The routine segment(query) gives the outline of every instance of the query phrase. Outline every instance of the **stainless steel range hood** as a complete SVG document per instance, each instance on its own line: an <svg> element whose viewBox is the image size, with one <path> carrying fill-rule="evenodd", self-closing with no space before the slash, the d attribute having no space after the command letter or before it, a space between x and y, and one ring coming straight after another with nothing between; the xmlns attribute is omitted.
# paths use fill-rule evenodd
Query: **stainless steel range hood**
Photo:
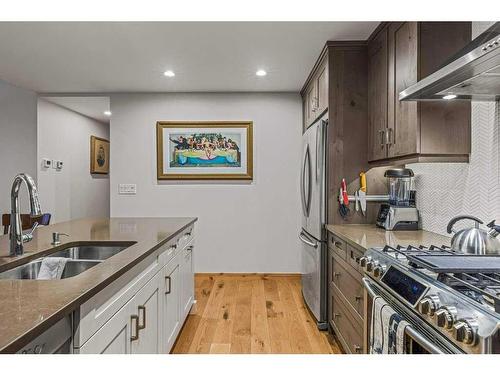
<svg viewBox="0 0 500 375"><path fill-rule="evenodd" d="M460 99L486 101L493 101L500 100L500 22L496 22L493 26L477 37L440 69L399 93L399 100L425 100Z"/></svg>

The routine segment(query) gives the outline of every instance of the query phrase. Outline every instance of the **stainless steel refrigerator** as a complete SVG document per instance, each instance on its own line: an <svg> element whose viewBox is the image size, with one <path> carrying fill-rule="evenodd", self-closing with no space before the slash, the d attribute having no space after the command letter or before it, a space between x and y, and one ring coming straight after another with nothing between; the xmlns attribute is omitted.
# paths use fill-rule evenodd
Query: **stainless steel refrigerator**
<svg viewBox="0 0 500 375"><path fill-rule="evenodd" d="M303 136L303 151L301 171L300 187L302 206L302 227L298 237L302 243L301 257L302 291L304 299L317 321L319 329L327 329L327 248L325 224L327 215L326 184L327 179L326 156L328 116L327 113L307 129Z"/></svg>

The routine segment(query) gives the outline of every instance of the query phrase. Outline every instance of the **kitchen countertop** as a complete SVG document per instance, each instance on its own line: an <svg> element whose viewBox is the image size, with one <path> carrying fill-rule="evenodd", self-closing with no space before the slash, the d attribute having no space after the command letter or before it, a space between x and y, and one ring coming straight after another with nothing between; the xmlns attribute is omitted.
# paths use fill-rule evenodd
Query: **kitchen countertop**
<svg viewBox="0 0 500 375"><path fill-rule="evenodd" d="M84 241L107 241L118 242L127 241L136 243L99 264L71 278L58 280L0 280L0 352L12 353L17 351L45 330L103 289L113 281L151 254L158 248L197 220L196 218L113 218L109 219L81 219L37 228L32 241L25 244L23 257L9 257L9 235L0 235L0 272L14 267L72 244ZM61 237L61 245L51 246L52 232L68 233L69 237Z"/></svg>
<svg viewBox="0 0 500 375"><path fill-rule="evenodd" d="M326 224L327 230L342 238L352 246L364 250L373 247L383 246L412 245L416 246L421 245L427 246L434 245L440 246L445 245L449 246L451 238L431 232L422 230L414 231L387 231L372 224L357 224L335 225Z"/></svg>

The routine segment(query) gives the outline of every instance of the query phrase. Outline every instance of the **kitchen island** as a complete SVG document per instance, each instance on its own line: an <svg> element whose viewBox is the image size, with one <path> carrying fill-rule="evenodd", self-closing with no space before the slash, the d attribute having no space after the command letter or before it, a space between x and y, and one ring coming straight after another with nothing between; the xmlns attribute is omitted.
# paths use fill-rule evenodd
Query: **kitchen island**
<svg viewBox="0 0 500 375"><path fill-rule="evenodd" d="M103 293L107 289L117 287L133 279L145 268L144 264L150 261L162 264L156 260L162 257L167 261L165 253L170 249L175 250L180 239L191 235L193 225L197 218L112 218L110 219L83 219L60 223L36 229L33 240L24 245L24 255L16 257L9 257L9 235L0 236L0 273L33 260L72 246L88 244L119 243L128 245L126 249L73 277L57 280L35 280L4 279L0 280L0 352L13 353L21 349L32 340L63 318L70 315L88 301ZM61 237L62 243L55 246L51 245L53 232L65 233L69 236ZM175 251L170 258L176 256ZM191 239L186 238L185 244ZM176 330L180 329L177 322Z"/></svg>

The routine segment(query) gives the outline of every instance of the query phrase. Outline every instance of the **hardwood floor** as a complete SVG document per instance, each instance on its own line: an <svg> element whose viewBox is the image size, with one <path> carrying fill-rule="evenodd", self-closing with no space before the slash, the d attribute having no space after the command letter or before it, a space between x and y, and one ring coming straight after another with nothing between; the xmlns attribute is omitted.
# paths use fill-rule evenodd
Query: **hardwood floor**
<svg viewBox="0 0 500 375"><path fill-rule="evenodd" d="M289 275L285 276L254 274L203 274L195 276L195 295L197 302L186 322L171 353L283 353L317 354L341 353L339 347L331 336L317 330L314 319L304 304L301 292L299 275Z"/></svg>

